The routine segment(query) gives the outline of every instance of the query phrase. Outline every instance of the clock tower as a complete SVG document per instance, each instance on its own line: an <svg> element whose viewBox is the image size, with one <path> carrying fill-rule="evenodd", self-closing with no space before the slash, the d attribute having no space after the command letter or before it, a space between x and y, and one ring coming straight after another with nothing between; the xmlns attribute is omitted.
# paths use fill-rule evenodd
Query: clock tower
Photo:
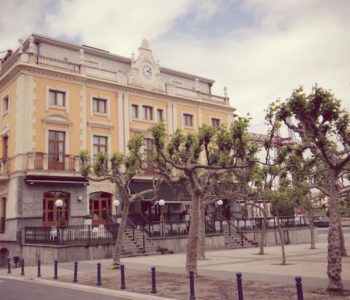
<svg viewBox="0 0 350 300"><path fill-rule="evenodd" d="M133 85L140 86L147 89L162 91L165 91L165 84L161 79L159 62L158 64L153 57L152 52L146 39L144 39L139 49L139 53L137 59L132 55L131 68L128 74L128 84Z"/></svg>

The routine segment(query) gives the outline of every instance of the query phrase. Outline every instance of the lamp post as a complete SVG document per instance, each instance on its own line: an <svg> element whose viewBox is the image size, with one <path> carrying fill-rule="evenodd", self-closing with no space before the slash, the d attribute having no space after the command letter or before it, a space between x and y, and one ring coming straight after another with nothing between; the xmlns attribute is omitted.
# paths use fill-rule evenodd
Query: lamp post
<svg viewBox="0 0 350 300"><path fill-rule="evenodd" d="M165 201L164 199L160 199L158 202L158 204L160 208L160 233L162 237L164 234L164 223L163 206L165 205Z"/></svg>
<svg viewBox="0 0 350 300"><path fill-rule="evenodd" d="M62 209L64 202L63 204L63 200L59 199L58 198L55 202L55 207L57 208L58 226L62 225L61 224L61 219Z"/></svg>
<svg viewBox="0 0 350 300"><path fill-rule="evenodd" d="M220 230L222 233L222 209L223 201L221 200L219 200L215 203L217 204L219 208L219 212L220 226Z"/></svg>
<svg viewBox="0 0 350 300"><path fill-rule="evenodd" d="M118 199L114 199L113 202L113 206L115 207L116 219L117 224L121 223L120 222L120 218L118 218L118 208L120 205L120 201Z"/></svg>

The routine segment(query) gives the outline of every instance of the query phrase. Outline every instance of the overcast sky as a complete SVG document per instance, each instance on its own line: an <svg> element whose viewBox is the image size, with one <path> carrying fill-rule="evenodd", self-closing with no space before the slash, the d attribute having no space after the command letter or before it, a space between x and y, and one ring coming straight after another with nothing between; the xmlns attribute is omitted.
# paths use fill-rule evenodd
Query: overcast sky
<svg viewBox="0 0 350 300"><path fill-rule="evenodd" d="M29 34L34 32L65 40L70 42L98 47L120 55L131 57L131 53L136 52L143 38L148 39L156 59L160 60L161 65L210 78L216 81L213 92L223 96L223 87L227 85L231 103L241 115L250 113L253 118L251 130L259 132L263 119L264 110L270 102L278 98L286 98L301 84L308 92L315 83L332 90L338 98L342 99L345 107L350 110L350 0L167 0L0 0L0 51L17 47L17 38L27 38Z"/></svg>

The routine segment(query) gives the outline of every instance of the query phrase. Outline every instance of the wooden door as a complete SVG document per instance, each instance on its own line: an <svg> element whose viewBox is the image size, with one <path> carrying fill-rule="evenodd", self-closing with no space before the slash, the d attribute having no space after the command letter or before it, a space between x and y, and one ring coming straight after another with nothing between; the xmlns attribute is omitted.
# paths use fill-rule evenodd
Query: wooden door
<svg viewBox="0 0 350 300"><path fill-rule="evenodd" d="M92 223L94 225L106 224L110 222L109 221L108 215L110 216L112 215L111 196L106 196L110 194L104 193L100 193L103 194L108 194L104 196L106 197L96 197L90 198L90 214L93 216Z"/></svg>
<svg viewBox="0 0 350 300"><path fill-rule="evenodd" d="M62 170L64 170L65 147L65 132L49 130L49 151L48 155L49 165L49 169Z"/></svg>
<svg viewBox="0 0 350 300"><path fill-rule="evenodd" d="M63 207L62 208L58 208L55 206L55 202L58 198L45 197L43 201L43 226L46 227L61 225L68 225L69 217L69 199L65 198L66 199L62 199L63 203Z"/></svg>

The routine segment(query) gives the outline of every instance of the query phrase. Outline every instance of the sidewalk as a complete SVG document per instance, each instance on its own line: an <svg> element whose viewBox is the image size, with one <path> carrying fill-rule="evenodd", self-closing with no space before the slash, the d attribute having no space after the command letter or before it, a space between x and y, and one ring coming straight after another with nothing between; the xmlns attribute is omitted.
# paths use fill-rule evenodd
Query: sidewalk
<svg viewBox="0 0 350 300"><path fill-rule="evenodd" d="M195 280L196 299L236 299L237 295L235 277L235 272L242 272L245 299L296 299L295 276L302 276L305 299L329 299L329 295L323 294L328 282L326 271L327 264L326 253L326 244L317 244L317 249L311 251L308 244L303 245L290 245L286 246L287 260L287 266L280 266L281 252L280 247L267 247L265 255L258 255L258 248L253 248L213 251L207 252L207 259L198 263L199 276ZM130 299L158 299L151 292L151 281L150 268L154 265L157 269L157 295L170 299L188 299L189 291L188 279L185 273L185 254L174 254L170 255L130 257L122 259L126 272L126 282L127 292L119 290L120 284L120 271L109 268L112 260L90 261L79 261L78 284L73 284L73 263L60 263L58 273L60 284L64 284L85 289L87 284L104 293L104 288L113 289L115 293L122 292L123 296L131 292ZM342 277L345 288L350 290L350 257L345 257L343 261L343 268ZM58 281L53 281L53 265L46 265L41 267L42 280L51 281L56 285ZM102 289L96 286L96 262L102 262ZM32 278L36 280L37 267L25 267L25 278ZM11 276L20 277L20 269L13 269ZM332 299L350 299L350 295L341 297L332 296ZM0 276L7 276L7 270L0 270Z"/></svg>

